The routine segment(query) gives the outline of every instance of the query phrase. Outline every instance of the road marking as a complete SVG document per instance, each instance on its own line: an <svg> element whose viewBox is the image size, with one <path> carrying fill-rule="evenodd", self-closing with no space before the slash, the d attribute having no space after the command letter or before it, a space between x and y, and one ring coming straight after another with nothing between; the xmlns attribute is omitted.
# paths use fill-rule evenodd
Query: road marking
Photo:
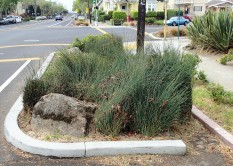
<svg viewBox="0 0 233 166"><path fill-rule="evenodd" d="M157 38L151 34L147 32L145 32L145 36L146 35L153 39L159 39ZM137 29L132 27L128 27L126 28L132 29L137 31Z"/></svg>
<svg viewBox="0 0 233 166"><path fill-rule="evenodd" d="M74 20L73 19L66 25L65 26L65 27L69 26Z"/></svg>
<svg viewBox="0 0 233 166"><path fill-rule="evenodd" d="M19 58L17 59L3 59L1 60L0 58L0 63L3 62L12 62L21 61L34 60L39 60L42 58Z"/></svg>
<svg viewBox="0 0 233 166"><path fill-rule="evenodd" d="M97 27L91 27L94 28L104 34L109 34L109 33Z"/></svg>
<svg viewBox="0 0 233 166"><path fill-rule="evenodd" d="M16 45L4 46L0 46L0 49L7 48L23 47L33 47L48 46L68 46L71 44L29 44L27 45Z"/></svg>
<svg viewBox="0 0 233 166"><path fill-rule="evenodd" d="M0 86L0 93L10 84L13 79L14 81L14 77L15 79L21 71L31 62L31 60L27 60L13 75Z"/></svg>
<svg viewBox="0 0 233 166"><path fill-rule="evenodd" d="M32 40L24 40L24 42L39 42L41 40L36 40L30 39Z"/></svg>
<svg viewBox="0 0 233 166"><path fill-rule="evenodd" d="M57 25L68 21L72 19L70 17L70 19L63 21L57 23L50 26L47 27L52 27Z"/></svg>

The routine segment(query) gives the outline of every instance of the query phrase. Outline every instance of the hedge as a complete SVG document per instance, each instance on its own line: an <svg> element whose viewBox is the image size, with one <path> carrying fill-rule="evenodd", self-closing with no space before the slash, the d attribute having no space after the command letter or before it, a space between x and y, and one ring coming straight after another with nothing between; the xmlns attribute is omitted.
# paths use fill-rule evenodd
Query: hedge
<svg viewBox="0 0 233 166"><path fill-rule="evenodd" d="M136 19L138 19L138 11L132 11L131 14L131 18Z"/></svg>
<svg viewBox="0 0 233 166"><path fill-rule="evenodd" d="M154 11L150 11L146 13L146 17L156 17L157 15L158 14Z"/></svg>
<svg viewBox="0 0 233 166"><path fill-rule="evenodd" d="M127 16L126 13L127 12L115 11L113 13L113 19L121 19L125 20Z"/></svg>

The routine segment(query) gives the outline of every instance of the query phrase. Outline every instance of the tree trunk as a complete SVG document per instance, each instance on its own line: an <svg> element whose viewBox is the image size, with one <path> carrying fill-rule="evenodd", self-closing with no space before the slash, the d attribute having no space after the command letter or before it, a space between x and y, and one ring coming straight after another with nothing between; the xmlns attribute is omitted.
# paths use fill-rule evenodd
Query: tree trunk
<svg viewBox="0 0 233 166"><path fill-rule="evenodd" d="M145 29L145 23L146 7L146 0L139 0L138 11L138 15L137 32L137 53L142 52L144 52L144 45Z"/></svg>

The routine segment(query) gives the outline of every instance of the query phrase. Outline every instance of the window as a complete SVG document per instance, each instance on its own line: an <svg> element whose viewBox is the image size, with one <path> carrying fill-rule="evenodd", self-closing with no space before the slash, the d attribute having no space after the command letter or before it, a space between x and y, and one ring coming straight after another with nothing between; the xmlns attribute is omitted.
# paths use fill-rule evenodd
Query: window
<svg viewBox="0 0 233 166"><path fill-rule="evenodd" d="M202 6L194 6L194 11L202 11Z"/></svg>
<svg viewBox="0 0 233 166"><path fill-rule="evenodd" d="M126 5L122 5L121 8L122 10L126 10Z"/></svg>
<svg viewBox="0 0 233 166"><path fill-rule="evenodd" d="M147 13L149 11L155 11L155 7L156 7L154 2L148 2L146 5L146 9Z"/></svg>

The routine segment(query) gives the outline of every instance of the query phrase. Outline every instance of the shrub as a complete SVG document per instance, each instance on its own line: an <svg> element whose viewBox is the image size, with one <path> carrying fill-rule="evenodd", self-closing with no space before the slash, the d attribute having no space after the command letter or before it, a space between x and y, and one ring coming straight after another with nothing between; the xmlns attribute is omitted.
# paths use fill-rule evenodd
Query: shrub
<svg viewBox="0 0 233 166"><path fill-rule="evenodd" d="M125 20L126 18L126 12L116 11L114 11L113 14L113 19L121 19Z"/></svg>
<svg viewBox="0 0 233 166"><path fill-rule="evenodd" d="M157 25L164 25L164 20L156 20L155 23Z"/></svg>
<svg viewBox="0 0 233 166"><path fill-rule="evenodd" d="M82 40L84 47L84 52L89 52L87 53L93 52L99 55L105 56L109 56L109 57L122 53L123 49L123 45L122 40L118 37L113 36L106 34L104 35L98 36L94 36L90 35L82 39L84 40Z"/></svg>
<svg viewBox="0 0 233 166"><path fill-rule="evenodd" d="M195 45L208 49L221 52L228 52L229 49L233 48L233 18L230 12L220 11L222 12L218 13L209 12L203 16L197 18L193 20L193 24L192 25L191 23L189 27L187 27L189 36L193 45Z"/></svg>
<svg viewBox="0 0 233 166"><path fill-rule="evenodd" d="M164 12L165 11L160 11L156 13L156 19L161 20L162 19L163 20L165 15Z"/></svg>
<svg viewBox="0 0 233 166"><path fill-rule="evenodd" d="M109 20L110 19L112 19L113 11L108 11Z"/></svg>
<svg viewBox="0 0 233 166"><path fill-rule="evenodd" d="M26 21L30 21L31 19L31 17L29 16L26 17L22 20Z"/></svg>
<svg viewBox="0 0 233 166"><path fill-rule="evenodd" d="M44 82L46 86L46 92L54 92L63 94L87 101L93 101L97 102L99 106L95 116L95 121L97 129L101 132L105 134L117 135L121 132L135 132L147 135L154 135L160 132L168 130L177 123L182 122L188 118L192 107L192 78L195 68L196 60L193 56L187 55L183 55L177 50L170 46L164 49L164 52L154 50L144 55L142 54L133 56L124 52L123 47L122 40L117 37L105 35L99 36L90 36L83 38L80 45L80 40L76 40L76 45L84 46L84 52L80 53L69 53L65 51L56 54L55 59L50 66L43 77Z"/></svg>
<svg viewBox="0 0 233 166"><path fill-rule="evenodd" d="M175 27L171 28L167 28L167 32L166 36L169 37L175 37L173 36L177 37L178 35L178 28L173 28ZM180 36L187 36L187 34L188 34L186 29L184 28L180 28ZM158 31L155 35L159 37L164 37L164 30L159 30L161 31Z"/></svg>
<svg viewBox="0 0 233 166"><path fill-rule="evenodd" d="M180 54L172 49L166 49L163 55L157 52L147 58L143 56L136 57L125 62L123 67L119 62L120 67L118 73L123 73L121 84L113 93L111 98L101 105L97 113L96 121L97 129L106 134L118 135L120 131L135 131L147 135L154 135L159 132L169 129L172 125L178 121L183 121L190 113L192 106L192 97L191 99L192 91L191 84L193 69L194 67L191 65L189 57L184 58L180 58Z"/></svg>
<svg viewBox="0 0 233 166"><path fill-rule="evenodd" d="M98 21L102 22L106 21L104 19L104 15L99 15L98 20Z"/></svg>
<svg viewBox="0 0 233 166"><path fill-rule="evenodd" d="M103 17L104 20L110 20L112 18L110 16L105 14Z"/></svg>
<svg viewBox="0 0 233 166"><path fill-rule="evenodd" d="M208 82L206 74L205 75L204 71L200 70L202 71L197 72L197 75L198 79L204 82Z"/></svg>
<svg viewBox="0 0 233 166"><path fill-rule="evenodd" d="M136 20L138 19L138 11L132 11L131 13L131 17Z"/></svg>
<svg viewBox="0 0 233 166"><path fill-rule="evenodd" d="M229 62L233 60L233 49L231 49L228 54L224 56L220 59L220 63L224 65L226 65L228 61Z"/></svg>
<svg viewBox="0 0 233 166"><path fill-rule="evenodd" d="M47 91L48 88L43 80L37 79L28 79L26 82L26 87L25 85L23 97L24 108L29 108L31 111L34 106L39 100L42 96L46 95Z"/></svg>
<svg viewBox="0 0 233 166"><path fill-rule="evenodd" d="M211 97L212 97L214 101L221 103L227 104L231 104L232 106L233 102L233 93L231 92L226 92L222 86L218 84L212 83L208 86L208 90L210 91Z"/></svg>
<svg viewBox="0 0 233 166"><path fill-rule="evenodd" d="M146 17L156 17L157 15L158 14L154 11L149 11L146 13Z"/></svg>
<svg viewBox="0 0 233 166"><path fill-rule="evenodd" d="M105 15L105 12L103 11L98 11L98 15L101 16L101 15Z"/></svg>
<svg viewBox="0 0 233 166"><path fill-rule="evenodd" d="M154 18L145 18L145 22L151 24L155 23L156 19Z"/></svg>
<svg viewBox="0 0 233 166"><path fill-rule="evenodd" d="M167 19L169 19L174 16L177 16L177 12L178 14L177 10L172 9L168 9L167 12Z"/></svg>
<svg viewBox="0 0 233 166"><path fill-rule="evenodd" d="M110 21L112 25L115 25L116 23L122 25L124 21L123 19L111 19Z"/></svg>

